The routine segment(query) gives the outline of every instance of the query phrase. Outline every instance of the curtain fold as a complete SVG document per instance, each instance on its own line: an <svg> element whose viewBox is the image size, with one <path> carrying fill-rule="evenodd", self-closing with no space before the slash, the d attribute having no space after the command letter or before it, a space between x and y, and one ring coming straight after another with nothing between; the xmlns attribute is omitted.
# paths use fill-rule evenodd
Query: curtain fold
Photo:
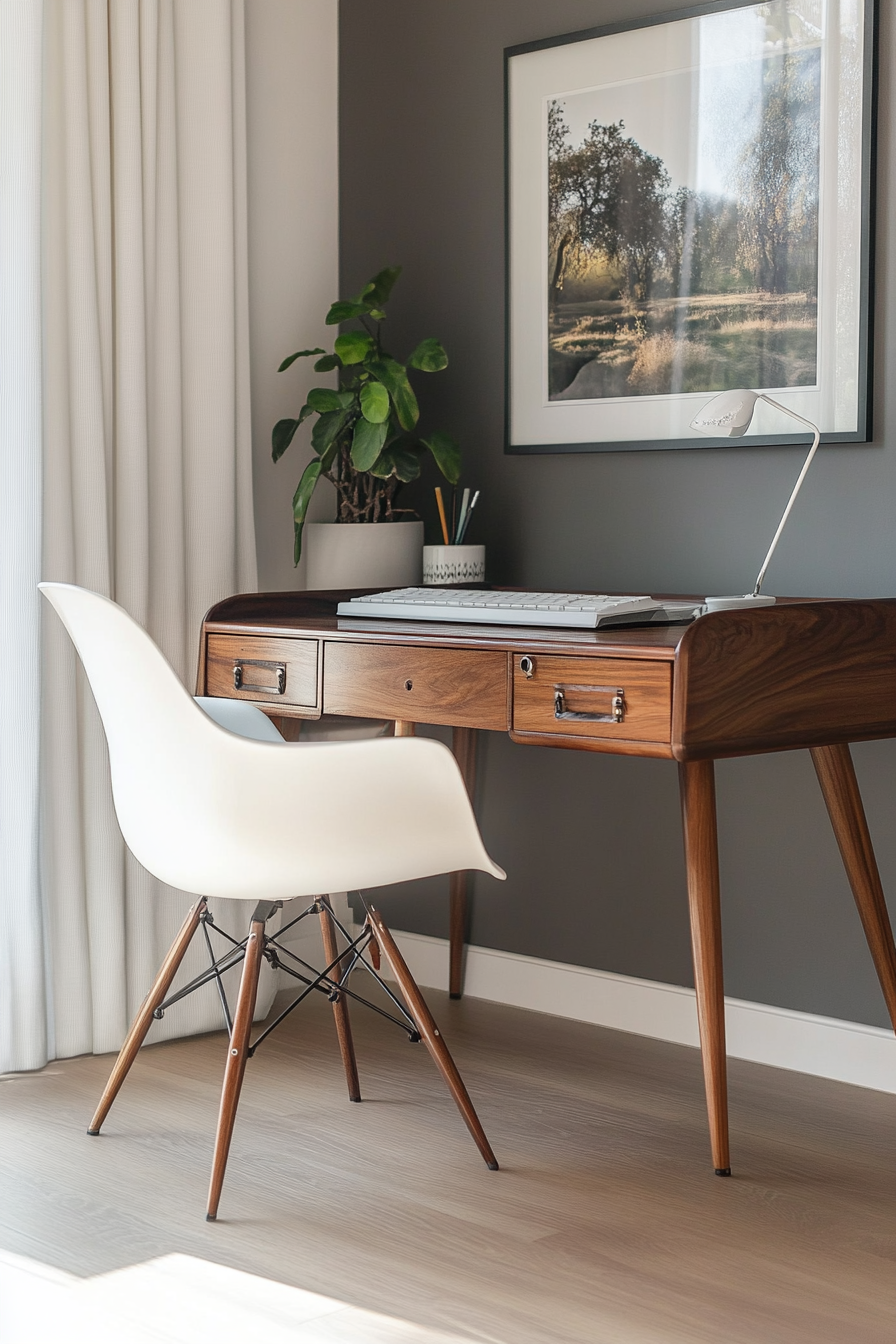
<svg viewBox="0 0 896 1344"><path fill-rule="evenodd" d="M213 601L256 586L249 415L243 0L44 0L43 266L44 292L43 572L46 578L82 584L118 600L151 634L189 688L193 687L200 620ZM67 637L51 612L44 612L42 728L42 873L49 959L47 1050L51 1057L116 1049L193 897L166 889L141 869L123 847L112 807L105 744L96 709ZM154 1026L151 1039L220 1027L218 999L208 987ZM244 927L249 911L226 903L225 927ZM186 971L198 968L198 946Z"/></svg>
<svg viewBox="0 0 896 1344"><path fill-rule="evenodd" d="M33 0L0 0L0 448L3 488L0 492L0 627L3 633L4 693L0 698L0 1071L34 1068L45 1061L47 1048L44 962L45 950L39 874L39 804L40 616L37 589L41 560L41 454L40 213L42 10Z"/></svg>

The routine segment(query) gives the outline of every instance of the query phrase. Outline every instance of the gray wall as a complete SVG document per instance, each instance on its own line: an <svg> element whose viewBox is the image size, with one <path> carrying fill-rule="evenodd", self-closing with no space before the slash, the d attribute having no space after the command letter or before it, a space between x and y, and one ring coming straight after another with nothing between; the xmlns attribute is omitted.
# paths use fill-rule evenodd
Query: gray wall
<svg viewBox="0 0 896 1344"><path fill-rule="evenodd" d="M516 457L503 455L503 47L658 10L657 0L463 0L437 4L408 0L340 0L340 173L342 290L349 293L385 263L406 267L392 302L391 348L403 352L422 335L437 334L450 350L451 368L422 386L426 421L453 430L465 448L466 480L484 491L474 539L487 541L491 580L546 588L737 592L755 573L804 453L791 448ZM510 875L503 887L483 877L476 884L473 942L653 979L691 984L675 765L514 746L500 735L484 735L477 804L487 844ZM806 752L720 763L718 769L727 991L736 997L881 1025L887 1018ZM880 227L877 263L877 388L874 444L823 448L772 567L768 591L812 595L887 595L896 592L896 396L888 372L894 305L892 231ZM895 743L861 745L854 751L885 884L896 894ZM883 7L878 203L881 222L893 218L892 130L893 24ZM397 926L445 935L444 884L432 882L392 896L382 905Z"/></svg>
<svg viewBox="0 0 896 1344"><path fill-rule="evenodd" d="M295 350L323 344L331 334L323 320L336 288L338 271L337 14L331 0L255 0L246 6L247 133L250 345L255 511L259 586L262 591L304 587L304 568L293 569L292 495L308 455L307 435L300 436L285 459L276 465L271 461L271 431L276 420L296 413L314 376L309 361L301 361L283 375L276 372L283 357ZM323 492L314 507L326 509Z"/></svg>

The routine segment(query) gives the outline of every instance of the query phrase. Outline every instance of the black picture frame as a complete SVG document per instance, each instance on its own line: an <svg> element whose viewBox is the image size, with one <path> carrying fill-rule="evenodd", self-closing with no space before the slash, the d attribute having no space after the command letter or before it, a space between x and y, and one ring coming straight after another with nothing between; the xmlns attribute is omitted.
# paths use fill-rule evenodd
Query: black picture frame
<svg viewBox="0 0 896 1344"><path fill-rule="evenodd" d="M655 69L656 51L681 45L711 50L722 19L736 33L759 21L757 0L716 0L710 3L505 48L505 214L506 244L505 377L505 451L512 454L669 450L802 443L807 435L780 432L787 420L772 410L758 416L746 436L735 440L694 433L688 421L716 392L741 383L645 393L574 395L580 383L587 391L610 379L609 363L592 356L585 376L578 367L576 387L551 385L555 361L562 377L578 330L567 325L560 334L571 339L562 350L554 336L570 315L549 303L549 267L558 265L548 230L548 102L567 108L573 98L580 127L589 105L603 110L602 135L618 118L605 112L618 94L619 123L633 102L624 89L666 78L668 86L709 82L702 67ZM817 264L815 294L807 283L803 308L790 290L780 301L793 304L793 351L775 365L766 360L757 369L783 368L786 376L805 381L759 387L821 427L823 443L865 443L871 439L874 197L877 82L877 0L857 0L858 29L832 38L830 24L815 44L802 33L791 39L792 68L818 71L816 214ZM586 319L589 304L563 303L601 331L593 339L605 341L613 301L590 305L600 316ZM667 284L666 307L679 312L695 298ZM649 331L661 340L662 303L649 292L639 302L656 308ZM624 295L628 322L639 301L634 292ZM766 60L763 51L726 64L747 69L747 60ZM681 129L691 145L700 133L690 121ZM815 0L819 13L830 19L832 0ZM815 333L814 383L804 380L811 376L811 330ZM657 139L672 143L656 114ZM842 192L843 173L851 176L853 191ZM833 115L846 106L846 130ZM642 149L632 136L621 133L638 155ZM649 144L643 154L661 158ZM706 70L724 69L725 59ZM639 113L649 132L650 116ZM751 342L742 334L744 352Z"/></svg>

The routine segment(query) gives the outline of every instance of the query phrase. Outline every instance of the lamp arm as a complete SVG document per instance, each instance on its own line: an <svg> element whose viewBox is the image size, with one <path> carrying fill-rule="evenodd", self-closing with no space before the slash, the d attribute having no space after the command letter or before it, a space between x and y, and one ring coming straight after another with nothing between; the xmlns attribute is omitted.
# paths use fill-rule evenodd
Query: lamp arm
<svg viewBox="0 0 896 1344"><path fill-rule="evenodd" d="M820 442L820 431L813 423L764 394L760 394L759 398L812 430L814 435L814 440L796 482L756 580L752 596L758 595L768 567L782 533Z"/></svg>

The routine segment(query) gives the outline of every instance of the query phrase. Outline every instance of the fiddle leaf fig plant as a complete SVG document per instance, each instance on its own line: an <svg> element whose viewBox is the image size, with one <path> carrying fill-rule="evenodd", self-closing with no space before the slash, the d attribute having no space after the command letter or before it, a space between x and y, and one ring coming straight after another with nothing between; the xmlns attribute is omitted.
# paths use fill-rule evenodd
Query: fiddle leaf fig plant
<svg viewBox="0 0 896 1344"><path fill-rule="evenodd" d="M331 482L337 494L337 522L368 523L394 521L402 514L413 514L414 510L397 508L395 502L402 485L419 477L422 463L428 453L448 483L456 484L460 474L459 445L446 433L437 431L424 438L416 434L420 409L407 370L435 373L447 367L448 358L440 342L431 337L422 340L402 364L383 349L382 328L386 318L385 306L402 268L392 267L381 270L354 299L332 303L325 322L331 326L357 321L361 327L347 330L336 337L332 354L318 348L298 351L283 360L278 371L287 370L297 359L318 357L313 367L319 374L339 370L340 388L312 387L297 417L279 420L272 432L272 455L275 462L285 453L301 423L315 415L310 442L315 455L304 471L293 497L294 563L300 562L303 529L310 500L321 477Z"/></svg>

